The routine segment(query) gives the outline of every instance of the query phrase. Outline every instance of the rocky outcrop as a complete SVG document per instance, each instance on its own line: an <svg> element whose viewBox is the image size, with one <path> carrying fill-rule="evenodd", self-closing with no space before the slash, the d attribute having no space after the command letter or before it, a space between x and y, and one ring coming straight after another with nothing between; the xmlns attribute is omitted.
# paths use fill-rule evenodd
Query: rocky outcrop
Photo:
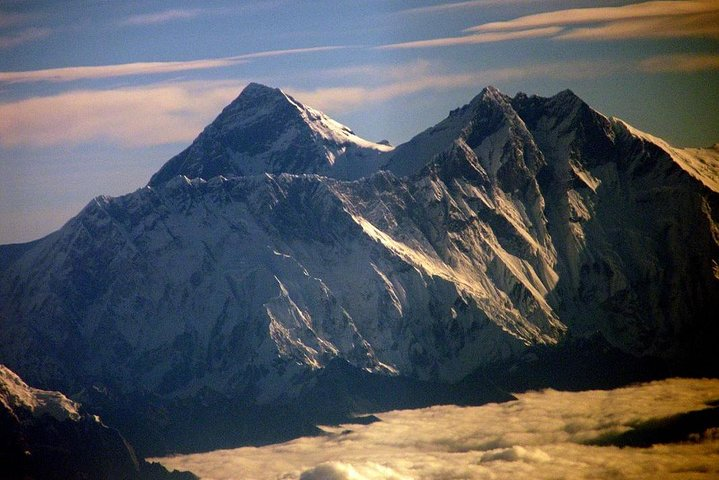
<svg viewBox="0 0 719 480"><path fill-rule="evenodd" d="M158 464L149 464L136 456L132 448L117 431L104 425L98 417L83 412L80 405L58 392L41 390L30 387L4 365L0 365L0 466L4 479L74 479L93 480L98 479L157 480L163 479L190 480L197 478L193 474L176 472L171 474Z"/></svg>

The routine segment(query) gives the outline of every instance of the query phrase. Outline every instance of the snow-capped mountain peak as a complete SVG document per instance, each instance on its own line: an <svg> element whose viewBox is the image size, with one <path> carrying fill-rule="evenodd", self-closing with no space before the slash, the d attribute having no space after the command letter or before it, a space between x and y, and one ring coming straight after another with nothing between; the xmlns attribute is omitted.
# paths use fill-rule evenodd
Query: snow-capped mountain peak
<svg viewBox="0 0 719 480"><path fill-rule="evenodd" d="M639 355L659 355L689 364L713 357L719 296L717 149L680 150L595 111L569 90L548 98L519 94L512 99L491 86L442 121L396 148L364 141L347 128L277 89L251 83L184 152L172 159L153 178L148 187L118 198L99 197L56 233L26 246L0 249L0 353L4 362L37 385L77 391L97 382L127 391L147 391L168 397L189 398L207 389L261 403L296 399L309 376L339 359L373 374L386 373L453 382L481 366L516 355L532 345L555 345L565 338L601 332L610 344Z"/></svg>
<svg viewBox="0 0 719 480"><path fill-rule="evenodd" d="M20 408L31 412L33 416L39 417L43 415L48 415L60 421L68 419L75 420L80 419L79 405L59 392L42 390L30 387L16 374L4 365L0 364L0 401L10 412Z"/></svg>
<svg viewBox="0 0 719 480"><path fill-rule="evenodd" d="M523 148L516 142L525 143L529 136L523 121L513 109L510 98L494 87L488 85L472 101L460 108L451 111L445 120L421 133L389 154L385 168L400 176L412 175L418 173L437 156L452 148L455 141L459 139L465 141L484 163L487 172L494 177L504 163L501 157Z"/></svg>
<svg viewBox="0 0 719 480"><path fill-rule="evenodd" d="M251 82L234 101L227 106L187 149L167 162L152 178L148 184L154 186L163 183L180 174L193 178L209 179L216 176L253 175L264 173L315 173L334 177L352 179L366 175L377 169L380 154L393 150L391 146L368 141L358 136L348 127L336 121L319 111L304 105L281 90Z"/></svg>
<svg viewBox="0 0 719 480"><path fill-rule="evenodd" d="M509 100L509 97L507 96L495 87L490 85L484 88L470 103L471 104L481 100L482 101L490 101L499 103L503 103Z"/></svg>

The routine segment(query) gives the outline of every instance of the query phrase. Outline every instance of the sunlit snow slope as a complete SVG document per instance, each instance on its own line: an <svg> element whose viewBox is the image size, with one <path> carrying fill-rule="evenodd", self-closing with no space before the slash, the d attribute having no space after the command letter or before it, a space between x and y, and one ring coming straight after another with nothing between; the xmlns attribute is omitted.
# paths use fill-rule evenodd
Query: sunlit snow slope
<svg viewBox="0 0 719 480"><path fill-rule="evenodd" d="M26 246L5 248L8 266L0 274L0 359L35 383L75 390L98 380L127 391L143 389L169 396L189 396L205 388L262 402L291 397L301 389L303 375L338 357L371 372L454 382L483 364L514 355L533 345L554 345L568 335L603 334L612 344L637 355L650 354L689 363L707 359L716 335L718 243L716 158L705 151L676 149L596 112L568 90L548 99L520 94L513 99L490 87L442 122L395 149L361 140L344 127L277 90L252 83L185 151L168 162L143 189L118 198L98 197L58 232Z"/></svg>

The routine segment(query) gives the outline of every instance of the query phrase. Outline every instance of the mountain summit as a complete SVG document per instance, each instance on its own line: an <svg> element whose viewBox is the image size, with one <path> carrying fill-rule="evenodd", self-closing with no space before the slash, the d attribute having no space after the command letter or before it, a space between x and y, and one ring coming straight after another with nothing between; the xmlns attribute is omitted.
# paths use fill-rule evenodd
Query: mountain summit
<svg viewBox="0 0 719 480"><path fill-rule="evenodd" d="M333 120L321 112L305 106L280 90L251 82L242 92L198 137L188 148L170 160L151 178L149 185L156 186L169 180L177 175L208 179L220 175L254 175L262 173L318 173L330 176L353 179L364 175L376 169L379 153L393 150L390 146L367 141L357 136L347 127Z"/></svg>
<svg viewBox="0 0 719 480"><path fill-rule="evenodd" d="M719 153L714 149L678 149L594 110L568 90L550 98L519 94L512 98L490 87L438 124L395 149L359 139L350 130L275 89L251 83L186 150L168 162L143 189L118 198L98 197L60 230L34 243L0 249L0 360L38 386L66 391L110 391L109 398L158 396L187 405L204 405L208 398L243 399L243 412L252 412L248 405L288 405L300 398L313 398L322 373L339 361L371 378L410 377L415 381L458 382L480 367L523 357L532 348L550 349L578 338L599 336L631 358L655 357L701 375L713 367L719 305L719 195L717 188ZM354 405L359 387L350 385L351 394L321 401Z"/></svg>

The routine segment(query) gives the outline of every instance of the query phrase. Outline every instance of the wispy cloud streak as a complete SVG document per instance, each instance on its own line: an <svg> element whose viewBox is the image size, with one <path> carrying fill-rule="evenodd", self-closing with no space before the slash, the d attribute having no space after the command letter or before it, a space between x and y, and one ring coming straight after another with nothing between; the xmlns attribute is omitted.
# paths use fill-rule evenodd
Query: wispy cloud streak
<svg viewBox="0 0 719 480"><path fill-rule="evenodd" d="M162 11L151 13L131 15L119 23L122 25L131 26L160 24L178 20L182 20L194 18L202 13L202 9L170 9Z"/></svg>
<svg viewBox="0 0 719 480"><path fill-rule="evenodd" d="M672 72L687 73L712 70L719 70L719 55L711 54L670 54L651 57L643 60L639 63L639 70L650 73L665 73Z"/></svg>
<svg viewBox="0 0 719 480"><path fill-rule="evenodd" d="M692 37L719 38L719 3L715 0L668 0L637 3L621 6L565 9L524 16L505 21L491 22L478 25L462 30L465 35L405 42L379 46L378 49L400 49L443 47L547 37L558 40L610 40L640 38L677 38ZM481 1L463 2L410 9L404 12L429 13L460 8L476 7L486 3Z"/></svg>
<svg viewBox="0 0 719 480"><path fill-rule="evenodd" d="M685 15L719 11L719 4L715 1L689 1L676 0L672 1L654 1L615 7L606 7L567 9L536 14L520 17L507 21L487 23L463 30L469 32L503 31L564 25L569 25L593 23L605 23L613 21L631 19L653 17L675 17Z"/></svg>
<svg viewBox="0 0 719 480"><path fill-rule="evenodd" d="M699 15L691 15L675 17L656 17L617 21L593 26L571 29L554 38L561 40L583 40L587 41L637 39L642 38L685 38L692 37L719 38L719 13L706 13Z"/></svg>
<svg viewBox="0 0 719 480"><path fill-rule="evenodd" d="M475 8L479 8L488 6L503 5L517 3L530 3L538 1L536 0L472 0L467 1L448 3L442 3L442 4L411 8L399 11L400 14L420 14L435 13Z"/></svg>
<svg viewBox="0 0 719 480"><path fill-rule="evenodd" d="M0 72L0 83L21 83L45 81L50 82L66 82L87 79L95 79L139 75L147 75L228 67L244 63L252 59L328 51L346 48L346 46L322 46L303 48L263 51L228 57L187 61L149 62L139 62L113 65L68 67L26 71L20 71Z"/></svg>
<svg viewBox="0 0 719 480"><path fill-rule="evenodd" d="M43 147L58 145L74 145L101 139L125 146L157 145L191 140L218 111L240 92L244 82L219 80L207 82L175 82L113 90L76 90L52 96L31 98L0 104L0 145L6 147L24 146ZM335 115L371 108L384 102L425 92L470 88L528 78L551 78L572 81L634 72L655 73L677 72L686 73L719 69L719 56L711 54L674 54L648 57L642 60L619 62L582 61L542 63L455 73L443 71L425 60L396 65L358 65L350 68L328 69L316 73L324 80L341 78L345 86L330 86L310 90L294 88L283 80L277 83L302 102ZM53 74L60 81L81 78L95 78L123 73L134 74L151 69L166 71L189 67L185 65L140 66L131 64L117 67L120 71L93 70L37 72L38 79L47 79ZM247 55L266 56L286 54L286 51L269 51ZM224 62L193 65L198 68L222 67Z"/></svg>
<svg viewBox="0 0 719 480"><path fill-rule="evenodd" d="M41 28L31 27L16 33L3 35L0 35L0 49L6 49L30 42L46 38L51 34L51 30L46 28Z"/></svg>
<svg viewBox="0 0 719 480"><path fill-rule="evenodd" d="M177 21L190 20L198 17L228 15L236 15L244 13L275 8L283 4L281 0L266 0L268 1L236 2L232 5L223 7L211 6L200 8L172 8L154 12L140 13L129 16L119 21L117 25L124 26L149 26Z"/></svg>
<svg viewBox="0 0 719 480"><path fill-rule="evenodd" d="M156 74L225 67L240 64L242 60L235 58L222 58L191 61L151 62L140 62L114 65L67 67L29 71L7 72L0 72L0 83L21 83L42 81L55 82L65 82L84 79L95 79L139 75Z"/></svg>
<svg viewBox="0 0 719 480"><path fill-rule="evenodd" d="M111 90L76 90L51 96L37 97L0 104L0 147L45 147L61 145L74 145L101 140L123 146L135 147L189 141L228 103L240 92L245 83L236 81L206 81L202 82L178 82ZM357 79L356 85L305 90L288 87L287 91L304 103L335 114L367 108L382 102L427 91L439 91L465 87L474 87L515 78L564 75L583 78L587 76L595 77L610 70L604 66L593 64L542 64L455 74L437 71L427 62L415 62L404 65L384 66L366 66L337 74L346 74ZM376 83L370 87L363 79L370 75Z"/></svg>
<svg viewBox="0 0 719 480"><path fill-rule="evenodd" d="M443 47L461 45L489 43L513 40L527 39L543 37L549 37L562 31L560 27L544 27L533 29L505 32L492 32L453 37L448 37L398 43L379 46L378 49L405 49L435 47Z"/></svg>
<svg viewBox="0 0 719 480"><path fill-rule="evenodd" d="M283 49L263 51L239 55L229 58L241 60L246 60L258 58L263 58L297 54L322 52L352 48L354 47L347 45L340 45L336 46L324 46L301 48Z"/></svg>
<svg viewBox="0 0 719 480"><path fill-rule="evenodd" d="M42 147L57 145L73 145L100 140L126 146L158 145L191 140L214 115L240 92L244 82L218 81L162 83L115 90L77 90L46 97L37 97L0 104L0 146L9 147L23 146ZM423 61L397 65L361 65L347 69L330 69L316 73L325 79L342 78L346 86L331 86L310 90L294 88L280 79L280 85L302 102L335 115L371 108L384 102L424 92L470 88L527 78L557 78L567 80L598 78L624 72L640 71L652 73L672 71L697 71L715 68L719 60L713 55L699 56L684 55L668 57L652 57L640 62L560 62L487 69L461 73L450 73L439 70L430 63Z"/></svg>

